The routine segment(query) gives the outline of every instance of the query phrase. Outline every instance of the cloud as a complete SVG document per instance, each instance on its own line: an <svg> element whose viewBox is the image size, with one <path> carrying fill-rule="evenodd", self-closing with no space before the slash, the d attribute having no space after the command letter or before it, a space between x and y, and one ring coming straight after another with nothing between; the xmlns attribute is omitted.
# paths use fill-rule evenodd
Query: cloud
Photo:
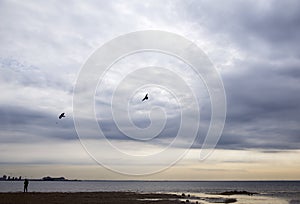
<svg viewBox="0 0 300 204"><path fill-rule="evenodd" d="M37 108L17 106L1 105L0 108L1 120L0 118L1 126L0 124L2 135L1 133L0 141L4 143L34 143L43 141L47 142L53 140L77 140L77 136L74 127L71 115L67 115L67 118L63 120L59 120L57 114L41 109Z"/></svg>
<svg viewBox="0 0 300 204"><path fill-rule="evenodd" d="M227 44L234 44L237 48L251 56L258 57L262 55L275 59L275 58L279 58L283 59L290 56L298 57L299 50L297 45L293 43L299 41L299 20L300 16L297 11L300 6L299 2L294 0L283 2L276 0L266 2L256 1L232 1L228 2L216 1L204 2L198 3L194 0L190 5L187 4L189 11L190 20L196 20L198 27L204 27L207 33L213 36L213 38L219 41L223 40Z"/></svg>
<svg viewBox="0 0 300 204"><path fill-rule="evenodd" d="M254 61L248 60L247 63L243 62L243 67L236 73L224 74L223 78L226 90L228 102L228 108L226 124L223 137L221 138L220 145L226 148L226 144L225 140L233 142L233 138L240 143L236 144L236 148L260 148L290 148L295 149L300 147L297 141L299 130L296 124L299 119L300 108L298 104L300 100L297 93L300 91L300 87L297 82L298 80L297 75L293 75L295 67L295 63L286 63L275 65L271 62L259 61ZM243 138L241 143L240 138Z"/></svg>
<svg viewBox="0 0 300 204"><path fill-rule="evenodd" d="M299 15L297 11L300 2L294 1L283 2L275 1L264 2L258 1L233 1L224 3L219 1L207 2L200 2L193 1L189 4L184 5L189 9L188 19L197 23L193 26L204 33L208 41L214 41L218 43L212 43L215 47L207 49L214 63L218 65L224 83L228 102L227 117L224 132L219 143L218 148L232 149L261 148L295 149L299 148L298 138L299 130L296 124L299 119L299 105L300 99L297 94L300 90L298 69L300 65L299 56L299 47L297 43L299 39ZM220 55L219 50L232 56ZM194 147L201 147L202 140L200 138L199 144ZM205 113L204 117L209 113Z"/></svg>
<svg viewBox="0 0 300 204"><path fill-rule="evenodd" d="M204 50L220 72L226 91L228 108L225 129L217 147L221 149L265 149L271 151L294 149L300 148L299 129L298 124L300 112L299 82L300 72L299 46L300 26L299 1L273 1L167 1L163 4L159 1L144 2L136 1L115 1L111 2L97 1L36 2L32 1L21 2L1 1L0 12L1 23L0 28L0 88L1 92L0 111L1 142L10 145L16 144L53 141L57 142L77 140L76 132L72 119L72 91L81 67L90 54L98 47L109 40L120 35L137 30L154 29L174 32L187 37L199 45ZM100 126L107 137L115 142L133 142L117 128L110 113L109 100L117 83L131 70L138 66L158 65L162 67L167 66L186 79L189 86L197 90L196 94L201 103L201 120L199 137L193 147L200 148L204 140L210 120L211 108L203 83L194 78L188 67L167 57L159 57L157 53L139 55L115 65L105 79L100 95L96 95L96 111ZM138 100L146 90L161 96L154 102L149 99L148 104L165 108L169 118L164 129L154 142L159 146L163 146L172 140L178 131L179 118L177 101L165 90L155 88L138 90L130 102L133 123L140 127L147 127L150 123L147 106L139 105ZM168 73L156 70L141 77L133 74L129 83L123 83L121 97L126 96L128 90L141 79L159 83L163 82L172 88L177 88L179 83L173 78L166 80ZM178 101L184 101L183 108L193 113L189 106L190 94L181 91L178 95ZM56 123L58 114L63 111L67 113L67 118ZM89 138L94 138L98 135L87 127ZM186 126L186 138L190 138L189 126ZM127 119L127 115L121 115L122 120ZM116 109L124 106L117 103ZM183 140L181 148L186 147Z"/></svg>

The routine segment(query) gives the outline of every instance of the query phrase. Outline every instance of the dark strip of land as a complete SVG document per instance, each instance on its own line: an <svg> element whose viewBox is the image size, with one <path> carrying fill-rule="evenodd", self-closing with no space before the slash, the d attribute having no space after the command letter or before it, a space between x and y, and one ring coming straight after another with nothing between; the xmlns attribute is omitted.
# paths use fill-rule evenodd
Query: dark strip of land
<svg viewBox="0 0 300 204"><path fill-rule="evenodd" d="M49 193L34 192L24 193L19 192L17 193L0 193L0 203L3 204L64 204L68 203L75 204L112 204L129 204L127 203L136 204L147 204L151 203L162 204L169 204L180 203L179 199L180 196L172 194L152 194L128 192L90 192L68 193L53 192Z"/></svg>

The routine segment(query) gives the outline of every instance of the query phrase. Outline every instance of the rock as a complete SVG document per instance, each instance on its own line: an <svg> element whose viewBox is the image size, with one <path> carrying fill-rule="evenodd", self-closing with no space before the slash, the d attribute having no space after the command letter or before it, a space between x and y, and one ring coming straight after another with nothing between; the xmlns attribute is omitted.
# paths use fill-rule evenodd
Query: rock
<svg viewBox="0 0 300 204"><path fill-rule="evenodd" d="M248 196L252 195L257 194L259 193L244 191L238 191L234 190L236 191L228 191L220 193L220 195L250 195Z"/></svg>

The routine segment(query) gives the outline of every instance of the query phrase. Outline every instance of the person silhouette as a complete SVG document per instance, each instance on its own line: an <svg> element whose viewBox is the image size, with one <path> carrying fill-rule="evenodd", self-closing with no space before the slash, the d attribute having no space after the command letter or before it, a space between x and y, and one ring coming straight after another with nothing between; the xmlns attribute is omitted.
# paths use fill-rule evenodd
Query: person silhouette
<svg viewBox="0 0 300 204"><path fill-rule="evenodd" d="M28 179L25 179L24 182L24 192L28 192L28 187L29 183Z"/></svg>

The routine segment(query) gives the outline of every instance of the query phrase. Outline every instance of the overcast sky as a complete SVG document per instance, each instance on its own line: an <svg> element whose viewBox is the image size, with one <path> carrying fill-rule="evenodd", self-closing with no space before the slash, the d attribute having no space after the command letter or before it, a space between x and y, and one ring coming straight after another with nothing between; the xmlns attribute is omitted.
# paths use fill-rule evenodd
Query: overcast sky
<svg viewBox="0 0 300 204"><path fill-rule="evenodd" d="M174 139L180 122L179 100L192 116L193 110L189 105L190 94L179 91L176 97L161 87L143 87L135 92L127 93L131 85L141 80L157 83L163 82L173 88L180 86L171 73L153 68L141 77L138 72L128 77L121 96L131 96L128 108L132 118L132 122L140 128L144 128L151 124L148 115L150 109L155 106L165 109L166 127L154 142L138 143L127 137L117 129L112 117L109 98L113 93L113 88L119 84L124 74L134 69L148 66L169 67L186 80L188 85L197 90L196 95L200 102L201 122L198 138L185 158L168 170L158 174L138 178L157 179L300 179L300 173L294 170L300 167L300 125L300 4L298 0L278 1L216 1L121 1L0 1L0 170L0 174L20 175L30 177L39 177L47 175L97 179L118 179L137 178L117 174L100 167L87 153L80 144L73 122L72 97L77 76L85 62L94 51L106 42L126 33L142 30L163 30L181 35L198 45L213 63L223 81L227 100L227 114L223 133L213 154L206 161L197 161L210 118L211 111L208 94L204 83L197 79L185 64L167 55L156 53L139 53L121 61L111 68L95 97L97 119L103 131L113 144L127 153L142 155L159 151ZM139 168L149 168L148 164L142 164L122 159L102 148L98 153L105 155L110 165L122 166L127 172ZM138 102L145 92L151 92L150 100L142 104ZM172 150L174 154L181 149L186 148L184 140ZM158 113L153 115L153 122L165 119ZM66 112L66 118L58 121L57 116L62 112ZM98 136L92 129L88 139L94 139ZM122 108L124 104L119 103L115 108ZM163 165L163 160L153 165ZM189 137L188 126L185 134Z"/></svg>

